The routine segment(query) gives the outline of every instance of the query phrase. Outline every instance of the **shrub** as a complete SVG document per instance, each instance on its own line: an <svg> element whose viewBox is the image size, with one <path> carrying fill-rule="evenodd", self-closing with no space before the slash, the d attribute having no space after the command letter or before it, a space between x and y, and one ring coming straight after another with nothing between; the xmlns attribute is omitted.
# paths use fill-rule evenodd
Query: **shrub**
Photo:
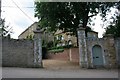
<svg viewBox="0 0 120 80"><path fill-rule="evenodd" d="M65 50L63 49L54 49L52 50L47 51L50 53L56 53L63 52Z"/></svg>
<svg viewBox="0 0 120 80"><path fill-rule="evenodd" d="M59 47L54 47L48 49L50 50L59 49L63 49L63 47L61 46Z"/></svg>

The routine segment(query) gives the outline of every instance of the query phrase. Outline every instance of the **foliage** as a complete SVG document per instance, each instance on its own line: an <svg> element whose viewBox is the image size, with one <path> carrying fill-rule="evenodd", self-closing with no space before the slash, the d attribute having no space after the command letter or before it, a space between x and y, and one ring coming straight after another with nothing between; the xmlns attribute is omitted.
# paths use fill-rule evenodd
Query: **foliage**
<svg viewBox="0 0 120 80"><path fill-rule="evenodd" d="M63 52L65 50L63 49L55 49L47 51L50 53L54 53Z"/></svg>
<svg viewBox="0 0 120 80"><path fill-rule="evenodd" d="M26 39L33 40L33 36L32 35L28 35L26 38Z"/></svg>
<svg viewBox="0 0 120 80"><path fill-rule="evenodd" d="M35 7L35 16L38 17L40 25L41 25L41 27L47 30L53 32L57 32L55 31L59 29L62 30L64 32L72 32L73 35L77 35L77 28L81 27L81 26L85 28L87 27L87 24L91 22L91 17L95 16L99 13L101 13L101 15L104 19L106 15L106 12L110 10L110 7L114 6L112 5L117 5L117 3L99 2L50 2L52 3L46 2L36 2L35 5L36 9Z"/></svg>
<svg viewBox="0 0 120 80"><path fill-rule="evenodd" d="M56 46L48 49L50 50L59 49L63 49L63 47L62 46L56 47Z"/></svg>
<svg viewBox="0 0 120 80"><path fill-rule="evenodd" d="M42 46L44 46L48 48L56 47L58 43L57 41L52 41L46 42L44 39L42 42Z"/></svg>
<svg viewBox="0 0 120 80"><path fill-rule="evenodd" d="M63 48L70 48L75 46L72 45L67 45L63 46Z"/></svg>
<svg viewBox="0 0 120 80"><path fill-rule="evenodd" d="M62 46L58 47L54 46L56 47L49 48L49 51L47 52L54 53L63 52L64 50L64 48Z"/></svg>
<svg viewBox="0 0 120 80"><path fill-rule="evenodd" d="M47 47L47 41L43 39L42 40L42 45L43 47Z"/></svg>
<svg viewBox="0 0 120 80"><path fill-rule="evenodd" d="M42 42L42 46L49 48L56 47L59 42L60 44L61 40L57 40L56 36L55 36L53 41L47 41L43 39Z"/></svg>
<svg viewBox="0 0 120 80"><path fill-rule="evenodd" d="M0 19L0 36L6 36L10 35L11 32L12 34L11 28L8 27L10 26L6 26L4 25L5 23L5 19Z"/></svg>
<svg viewBox="0 0 120 80"><path fill-rule="evenodd" d="M106 34L113 34L115 38L116 37L120 37L120 14L117 18L116 22L115 20L115 25L109 25L106 29L105 35Z"/></svg>
<svg viewBox="0 0 120 80"><path fill-rule="evenodd" d="M47 52L54 53L63 52L65 48L69 48L74 46L72 45L66 45L64 46L58 46L60 47L55 46L48 49L49 51Z"/></svg>
<svg viewBox="0 0 120 80"><path fill-rule="evenodd" d="M50 41L49 43L48 41L47 48L50 48L54 46L54 42L53 41Z"/></svg>

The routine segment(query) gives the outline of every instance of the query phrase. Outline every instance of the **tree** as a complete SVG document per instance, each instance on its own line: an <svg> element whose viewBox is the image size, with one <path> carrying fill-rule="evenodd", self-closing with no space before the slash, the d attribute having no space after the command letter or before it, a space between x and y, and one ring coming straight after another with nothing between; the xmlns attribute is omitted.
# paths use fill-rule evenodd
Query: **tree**
<svg viewBox="0 0 120 80"><path fill-rule="evenodd" d="M106 30L105 34L113 34L115 38L116 37L120 37L120 15L118 16L117 17L117 18L115 22L113 23L116 25L112 25L112 24L107 27Z"/></svg>
<svg viewBox="0 0 120 80"><path fill-rule="evenodd" d="M36 6L35 11L35 16L38 17L40 24L42 27L50 31L55 31L59 29L63 30L63 32L73 32L71 33L76 34L76 31L78 27L79 29L79 25L80 25L85 28L87 27L88 22L90 22L90 18L97 15L99 13L103 14L100 16L105 17L107 11L111 9L109 8L116 4L117 3L113 3L99 2L100 3L92 2L60 2L62 3L58 2L52 2L54 3L45 2L36 2L35 5Z"/></svg>
<svg viewBox="0 0 120 80"><path fill-rule="evenodd" d="M11 28L8 27L10 26L5 26L5 19L1 19L0 22L0 36L6 36L10 35L11 32L12 34Z"/></svg>

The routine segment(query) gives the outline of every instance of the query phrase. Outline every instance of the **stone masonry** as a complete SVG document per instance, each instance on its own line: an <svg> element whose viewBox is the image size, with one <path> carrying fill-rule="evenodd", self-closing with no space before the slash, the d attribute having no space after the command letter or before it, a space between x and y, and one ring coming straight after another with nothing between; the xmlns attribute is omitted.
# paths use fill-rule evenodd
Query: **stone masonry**
<svg viewBox="0 0 120 80"><path fill-rule="evenodd" d="M117 67L119 60L117 63L117 58L119 51L119 45L120 45L119 43L120 41L114 39L116 38L112 37L112 35L108 35L102 38L100 38L96 37L96 34L92 36L89 36L85 37L85 29L81 28L78 29L78 33L79 49L79 59L80 67L89 68L95 68L97 66L97 67L101 66L105 68L117 68ZM96 54L100 53L99 51L96 50L98 49L95 50L96 52L93 56L93 47L96 47L94 46L99 46L101 51L102 58L101 56L101 59L99 55L95 58L94 60L94 55L98 55ZM100 61L99 62L100 58L102 62L103 60L103 65L97 65ZM86 35L90 35L89 33ZM95 61L96 64L94 64ZM97 61L98 59L98 62Z"/></svg>
<svg viewBox="0 0 120 80"><path fill-rule="evenodd" d="M79 64L81 68L95 68L101 66L105 68L117 68L118 63L120 63L119 59L120 43L120 38L115 39L115 38L110 35L108 35L102 38L98 38L97 35L97 33L92 33L92 36L91 33L90 34L89 32L87 37L85 37L85 29L83 28L79 28L78 31L79 50ZM34 30L34 40L17 39L11 39L8 37L2 38L2 57L2 66L13 67L39 67L37 68L43 67L42 62L42 41L41 36L42 32L38 27L35 32ZM94 55L98 55L95 58L94 60ZM99 55L96 54L100 53L99 54ZM99 63L101 64L98 64Z"/></svg>
<svg viewBox="0 0 120 80"><path fill-rule="evenodd" d="M9 66L14 67L34 67L33 60L33 55L34 57L33 52L34 48L33 45L33 41L29 40L19 40L11 39L7 37L5 38L3 38L2 41L2 66L11 67Z"/></svg>
<svg viewBox="0 0 120 80"><path fill-rule="evenodd" d="M79 58L80 62L79 60L80 67L86 67L87 65L87 52L86 48L87 50L86 44L85 33L85 29L83 28L79 28L78 30L78 34L79 48Z"/></svg>
<svg viewBox="0 0 120 80"><path fill-rule="evenodd" d="M35 32L34 30L34 35L35 33L34 38L34 63L36 67L42 67L42 41L41 37L42 31L41 32L39 28L37 28Z"/></svg>
<svg viewBox="0 0 120 80"><path fill-rule="evenodd" d="M3 37L2 40L2 64L3 68L4 66L8 67L12 66L10 67L42 67L42 51L41 40L41 36L40 38L41 34L39 33L39 29L38 31L35 31L35 35L34 40L17 39L11 39L8 37Z"/></svg>

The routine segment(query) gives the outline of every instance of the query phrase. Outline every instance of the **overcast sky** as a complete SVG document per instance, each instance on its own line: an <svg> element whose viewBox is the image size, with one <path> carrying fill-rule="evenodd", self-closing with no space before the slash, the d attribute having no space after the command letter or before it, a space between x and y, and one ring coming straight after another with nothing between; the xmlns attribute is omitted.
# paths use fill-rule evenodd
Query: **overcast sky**
<svg viewBox="0 0 120 80"><path fill-rule="evenodd" d="M36 21L38 20L34 18L34 7L33 9L34 5L34 1L32 0L2 0L2 18L5 18L6 23L5 24L10 26L11 27L12 27L13 34L10 36L13 38L18 38L18 35L22 32L29 26Z"/></svg>
<svg viewBox="0 0 120 80"><path fill-rule="evenodd" d="M34 0L2 0L2 18L5 18L6 22L6 25L10 25L8 26L12 27L13 34L12 32L11 37L17 39L20 34L28 27L32 24L37 21L37 18L34 18ZM104 23L102 22L100 17L98 16L100 15L98 15L95 21L93 22L95 22L95 26L91 27L96 31L99 32L98 36L101 37L102 37L102 35L104 31L105 30L101 27L105 27L104 26L100 25Z"/></svg>

